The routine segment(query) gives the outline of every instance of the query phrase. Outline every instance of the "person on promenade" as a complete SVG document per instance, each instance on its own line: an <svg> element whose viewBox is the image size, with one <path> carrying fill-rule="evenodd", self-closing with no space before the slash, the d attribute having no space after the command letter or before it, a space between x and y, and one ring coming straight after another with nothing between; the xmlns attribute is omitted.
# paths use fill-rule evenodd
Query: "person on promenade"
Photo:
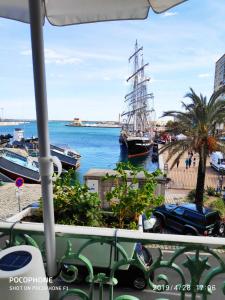
<svg viewBox="0 0 225 300"><path fill-rule="evenodd" d="M177 168L178 168L180 161L181 160L177 160L177 164L176 162Z"/></svg>
<svg viewBox="0 0 225 300"><path fill-rule="evenodd" d="M192 156L190 155L188 159L188 165L190 169L192 161Z"/></svg>
<svg viewBox="0 0 225 300"><path fill-rule="evenodd" d="M196 158L194 156L193 161L193 167L195 167L196 163Z"/></svg>
<svg viewBox="0 0 225 300"><path fill-rule="evenodd" d="M185 161L186 169L188 169L189 163L189 159L187 157Z"/></svg>
<svg viewBox="0 0 225 300"><path fill-rule="evenodd" d="M216 192L219 193L221 192L220 183L220 181L218 177L217 182Z"/></svg>
<svg viewBox="0 0 225 300"><path fill-rule="evenodd" d="M223 181L223 177L221 174L219 177L219 184L220 192L219 190L220 194L222 191Z"/></svg>

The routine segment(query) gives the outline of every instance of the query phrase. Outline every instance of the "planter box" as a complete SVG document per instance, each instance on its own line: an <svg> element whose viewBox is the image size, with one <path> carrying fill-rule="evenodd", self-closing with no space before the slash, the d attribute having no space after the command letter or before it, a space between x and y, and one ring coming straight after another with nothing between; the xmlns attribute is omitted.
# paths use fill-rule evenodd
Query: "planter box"
<svg viewBox="0 0 225 300"><path fill-rule="evenodd" d="M105 194L109 191L111 191L114 186L113 184L113 180L110 180L102 181L102 178L106 176L106 174L113 175L115 175L119 173L114 170L108 169L90 169L84 176L84 181L85 183L88 187L90 192L93 192L98 194L101 200L101 204L103 208L107 208L109 207L109 203L105 199ZM168 178L162 177L164 176L159 176L157 179L157 184L155 192L156 195L161 195L165 198L165 186L168 182ZM138 182L135 188L142 187L145 181L145 177L142 171L137 176ZM133 176L129 175L129 171L127 171L128 177L128 182L131 182L132 178L132 177Z"/></svg>
<svg viewBox="0 0 225 300"><path fill-rule="evenodd" d="M100 236L115 236L115 242L116 238L117 229L113 228L94 227L82 226L66 225L56 224L55 227L56 234L56 238L57 260L59 260L66 254L68 239L72 244L72 252L77 253L82 246L88 241L96 236L96 243L89 245L82 251L82 255L83 255L89 259L94 267L98 267L107 268L111 265L116 261L122 259L120 254L116 260L115 247L103 242ZM21 221L20 226L20 230L24 227L24 233L26 233L34 239L40 248L42 248L44 244L44 228L43 223L38 223ZM36 208L28 208L13 216L7 219L7 221L12 222L20 221L27 216L32 216L35 212ZM121 242L120 244L123 248L127 254L129 258L132 258L133 256L136 245L136 243L128 242ZM142 215L139 218L139 227L138 231L143 233L142 219ZM130 265L126 265L121 267L121 269L128 269ZM83 234L82 239L78 234ZM105 241L108 238L104 238ZM69 263L72 263L71 259Z"/></svg>

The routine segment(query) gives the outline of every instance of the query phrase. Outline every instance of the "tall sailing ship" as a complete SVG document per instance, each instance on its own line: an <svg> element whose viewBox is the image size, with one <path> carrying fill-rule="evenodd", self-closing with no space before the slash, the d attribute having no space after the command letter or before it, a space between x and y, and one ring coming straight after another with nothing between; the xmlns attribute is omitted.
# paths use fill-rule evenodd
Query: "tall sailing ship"
<svg viewBox="0 0 225 300"><path fill-rule="evenodd" d="M154 111L153 106L153 93L148 93L147 88L150 78L145 76L145 69L148 65L148 63L144 63L143 52L143 47L139 47L136 40L134 53L129 57L129 63L132 63L134 68L133 74L127 79L127 82L131 83L131 90L125 97L125 102L128 108L127 111L122 113L121 116L123 119L122 124L122 128L119 139L121 147L121 151L126 151L129 158L148 155L150 151L152 143L153 131L150 118L152 112ZM152 103L151 109L149 109L150 98Z"/></svg>

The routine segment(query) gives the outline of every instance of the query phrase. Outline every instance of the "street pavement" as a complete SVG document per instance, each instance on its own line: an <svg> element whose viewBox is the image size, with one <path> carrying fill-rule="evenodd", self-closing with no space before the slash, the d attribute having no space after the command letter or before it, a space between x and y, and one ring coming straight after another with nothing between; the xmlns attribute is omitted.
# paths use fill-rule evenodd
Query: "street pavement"
<svg viewBox="0 0 225 300"><path fill-rule="evenodd" d="M198 154L194 154L196 161L195 165L191 164L190 168L186 169L185 165L185 161L188 156L188 152L181 157L178 167L175 165L172 170L171 168L174 158L172 158L167 164L168 168L167 175L171 180L167 187L170 189L175 189L177 190L177 194L182 194L184 190L190 190L195 188L196 187L198 167L199 159ZM207 161L206 172L205 183L205 187L209 186L210 187L216 188L217 187L218 177L219 173L210 166L210 159L208 156ZM164 163L166 163L168 152L164 152L166 153L163 153L163 159ZM192 161L193 163L193 158Z"/></svg>

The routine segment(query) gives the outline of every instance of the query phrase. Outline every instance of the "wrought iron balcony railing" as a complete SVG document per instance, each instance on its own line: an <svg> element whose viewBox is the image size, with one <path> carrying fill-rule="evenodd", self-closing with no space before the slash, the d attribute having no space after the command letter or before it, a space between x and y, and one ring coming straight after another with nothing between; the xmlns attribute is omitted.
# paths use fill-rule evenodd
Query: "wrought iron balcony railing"
<svg viewBox="0 0 225 300"><path fill-rule="evenodd" d="M69 295L76 295L76 299L106 299L103 295L103 291L106 287L109 290L108 299L112 300L133 299L143 299L127 295L116 297L114 291L117 283L116 274L118 269L126 269L131 265L138 267L143 273L147 283L147 290L152 291L151 299L173 299L173 294L179 295L179 299L211 299L211 297L218 299L224 299L225 295L225 245L224 238L144 233L137 231L117 229L88 227L80 227L61 225L55 225L57 245L57 251L58 265L62 267L60 276L66 282L71 282L78 278L81 264L86 270L86 281L89 285L89 291L80 290L74 282L75 287L64 292L60 295L60 299L65 299ZM44 231L42 224L28 223L13 223L1 222L0 227L2 248L4 248L2 242L5 242L6 247L23 244L29 244L39 248L45 261L44 244ZM145 265L142 258L134 249L137 242L147 247L152 255L153 262L149 265ZM96 270L96 266L105 268L107 266L109 272L103 273ZM98 296L94 295L94 287L98 286Z"/></svg>

